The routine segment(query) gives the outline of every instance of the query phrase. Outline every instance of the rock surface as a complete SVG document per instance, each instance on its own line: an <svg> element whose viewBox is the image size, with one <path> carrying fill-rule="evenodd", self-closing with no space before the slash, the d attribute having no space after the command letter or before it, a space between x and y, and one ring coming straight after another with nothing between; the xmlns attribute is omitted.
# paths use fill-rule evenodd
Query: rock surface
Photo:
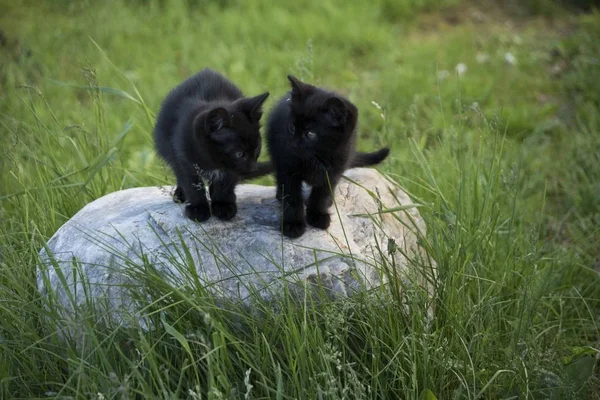
<svg viewBox="0 0 600 400"><path fill-rule="evenodd" d="M423 260L423 254L417 245L416 230L425 231L422 219L407 195L392 182L373 169L352 169L336 188L335 205L331 207L332 224L326 232L309 227L302 237L292 240L283 237L280 230L280 208L275 198L275 188L255 185L239 185L236 190L238 198L238 215L228 223L213 217L204 223L197 223L185 218L182 204L174 203L171 196L173 187L142 187L111 193L88 204L61 227L47 243L50 254L43 248L38 273L38 286L42 294L54 293L59 303L66 309L86 304L86 296L102 300L112 313L135 312L141 308L134 305L122 284L132 284L130 269L150 262L168 282L179 287L201 284L217 297L247 303L253 291L266 300L281 292L284 282L318 282L332 294L348 295L358 290L371 289L383 283L382 257L392 266L390 256L395 258L396 272L404 281L416 282L427 289L424 270L417 266L429 263L410 263L403 254L410 259ZM399 250L391 256L387 253L391 237ZM394 212L378 212L400 207L407 209ZM190 272L197 272L197 281Z"/></svg>

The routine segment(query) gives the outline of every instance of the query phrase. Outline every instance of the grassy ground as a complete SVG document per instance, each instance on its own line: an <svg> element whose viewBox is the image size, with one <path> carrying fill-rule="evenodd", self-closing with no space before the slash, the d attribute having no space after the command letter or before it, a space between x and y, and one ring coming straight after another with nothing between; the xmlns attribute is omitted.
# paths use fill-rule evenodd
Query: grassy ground
<svg viewBox="0 0 600 400"><path fill-rule="evenodd" d="M0 352L0 398L371 398L554 398L600 398L600 379L595 365L600 349L600 58L600 17L597 13L579 14L548 1L472 3L457 1L305 1L272 3L265 1L171 1L41 2L0 0ZM267 110L287 86L287 72L347 94L360 107L360 149L390 144L393 156L380 167L403 185L420 203L429 228L424 243L440 267L433 326L427 327L417 305L409 315L401 304L416 304L418 295L410 292L401 298L386 287L374 298L356 298L343 302L296 305L283 299L282 312L255 319L242 313L236 317L243 327L231 324L232 314L217 310L200 292L174 290L157 277L147 278L147 292L159 299L153 309L169 311L155 322L166 329L153 333L109 330L91 318L82 326L87 339L82 349L57 340L56 329L70 324L56 307L45 308L35 288L36 253L60 225L87 203L107 193L129 187L173 183L173 178L152 152L151 133L158 105L170 87L206 65L221 71L250 94L271 90ZM460 77L454 70L462 62L468 68Z"/></svg>

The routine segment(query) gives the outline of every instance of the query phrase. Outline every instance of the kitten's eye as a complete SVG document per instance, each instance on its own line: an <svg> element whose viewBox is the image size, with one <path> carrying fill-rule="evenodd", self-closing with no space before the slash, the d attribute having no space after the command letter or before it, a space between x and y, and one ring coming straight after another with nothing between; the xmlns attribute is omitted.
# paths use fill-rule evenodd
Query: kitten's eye
<svg viewBox="0 0 600 400"><path fill-rule="evenodd" d="M289 132L293 135L294 133L295 135L295 126L292 124L291 123L288 127Z"/></svg>
<svg viewBox="0 0 600 400"><path fill-rule="evenodd" d="M309 140L313 140L317 138L317 134L314 132L311 131L307 132L306 136Z"/></svg>
<svg viewBox="0 0 600 400"><path fill-rule="evenodd" d="M244 157L244 152L239 151L241 152L236 152L235 155L235 157L239 159L243 157Z"/></svg>

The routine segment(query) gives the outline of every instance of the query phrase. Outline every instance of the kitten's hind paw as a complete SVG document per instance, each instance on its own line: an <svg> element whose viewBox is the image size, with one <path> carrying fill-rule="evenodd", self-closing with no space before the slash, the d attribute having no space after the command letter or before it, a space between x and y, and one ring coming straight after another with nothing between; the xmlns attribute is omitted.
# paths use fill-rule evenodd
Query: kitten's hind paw
<svg viewBox="0 0 600 400"><path fill-rule="evenodd" d="M316 228L326 230L330 225L331 219L330 215L326 213L322 213L314 211L307 209L306 214L307 223Z"/></svg>
<svg viewBox="0 0 600 400"><path fill-rule="evenodd" d="M182 188L178 186L175 190L173 196L173 198L174 202L179 203L184 203L185 201L185 196L184 192Z"/></svg>
<svg viewBox="0 0 600 400"><path fill-rule="evenodd" d="M294 221L288 222L284 221L283 226L283 234L290 238L295 238L299 237L303 235L306 229L306 225L304 221Z"/></svg>
<svg viewBox="0 0 600 400"><path fill-rule="evenodd" d="M210 218L210 209L208 205L201 204L199 205L187 205L185 208L185 215L190 219L194 220L198 222L204 222Z"/></svg>
<svg viewBox="0 0 600 400"><path fill-rule="evenodd" d="M237 213L237 207L235 203L229 203L213 202L211 206L214 217L215 216L222 220L231 220Z"/></svg>

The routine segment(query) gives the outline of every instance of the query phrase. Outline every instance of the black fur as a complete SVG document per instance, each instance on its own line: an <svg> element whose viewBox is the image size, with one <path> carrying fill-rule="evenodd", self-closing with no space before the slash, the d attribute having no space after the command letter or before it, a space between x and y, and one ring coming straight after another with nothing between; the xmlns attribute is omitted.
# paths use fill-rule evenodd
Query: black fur
<svg viewBox="0 0 600 400"><path fill-rule="evenodd" d="M279 101L270 115L267 126L267 142L277 181L277 198L282 202L283 212L283 234L292 238L301 236L305 232L306 222L315 227L325 230L331 224L328 209L332 203L331 194L346 168L373 165L379 163L388 155L389 149L385 148L373 153L355 153L358 110L349 100L337 94L302 82L292 76L288 76L292 87L291 91ZM302 195L302 181L312 186L311 193L307 201L305 217Z"/></svg>
<svg viewBox="0 0 600 400"><path fill-rule="evenodd" d="M268 92L252 98L245 98L240 89L222 75L207 68L186 80L171 91L164 100L156 122L154 137L157 153L172 167L177 179L177 186L174 197L176 201L186 202L185 213L191 220L206 221L213 214L224 221L234 217L237 212L236 199L234 188L240 180L257 176L257 166L261 167L260 171L264 171L264 165L256 163L261 147L260 127L261 107L268 96ZM211 205L209 206L205 188L209 186Z"/></svg>
<svg viewBox="0 0 600 400"><path fill-rule="evenodd" d="M389 154L389 148L383 148L379 150L371 153L365 153L357 152L351 164L352 168L362 167L374 165L378 164L387 158Z"/></svg>

